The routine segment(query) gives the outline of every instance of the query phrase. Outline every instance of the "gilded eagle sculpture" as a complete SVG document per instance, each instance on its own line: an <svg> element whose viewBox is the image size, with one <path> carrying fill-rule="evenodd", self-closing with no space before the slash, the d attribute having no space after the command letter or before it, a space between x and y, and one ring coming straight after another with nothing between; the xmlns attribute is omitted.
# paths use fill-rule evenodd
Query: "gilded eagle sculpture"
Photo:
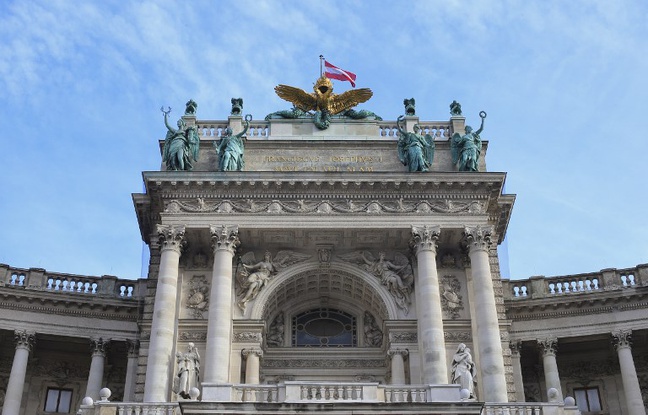
<svg viewBox="0 0 648 415"><path fill-rule="evenodd" d="M292 103L295 108L304 112L315 111L314 119L313 120L316 126L321 129L327 129L330 123L331 115L341 114L342 113L353 118L365 118L368 116L373 116L380 120L374 113L367 111L352 112L354 114L346 114L350 109L359 104L368 101L373 94L370 88L361 88L347 91L339 95L333 93L333 86L331 80L325 76L321 76L313 86L314 93L308 93L300 88L284 85L279 85L275 87L275 91L279 97ZM358 113L365 113L358 117ZM278 112L273 114L282 115Z"/></svg>

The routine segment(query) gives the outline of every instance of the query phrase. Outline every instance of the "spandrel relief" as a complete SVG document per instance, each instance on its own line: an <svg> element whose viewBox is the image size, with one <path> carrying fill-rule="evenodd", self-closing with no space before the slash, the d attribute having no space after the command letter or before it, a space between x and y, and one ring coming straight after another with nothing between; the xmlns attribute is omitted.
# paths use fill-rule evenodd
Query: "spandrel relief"
<svg viewBox="0 0 648 415"><path fill-rule="evenodd" d="M374 275L386 288L394 299L398 307L408 314L411 301L411 295L413 288L414 279L411 266L408 258L404 255L399 253L395 253L393 261L387 260L385 252L380 252L377 259L369 251L357 251L340 256L341 259L359 266Z"/></svg>
<svg viewBox="0 0 648 415"><path fill-rule="evenodd" d="M303 254L292 251L282 250L277 253L273 259L271 252L266 251L263 260L257 262L255 258L254 252L249 252L240 257L240 262L236 276L236 288L237 304L244 313L249 301L253 301L269 281L273 277L281 270L299 262L309 259L312 255Z"/></svg>

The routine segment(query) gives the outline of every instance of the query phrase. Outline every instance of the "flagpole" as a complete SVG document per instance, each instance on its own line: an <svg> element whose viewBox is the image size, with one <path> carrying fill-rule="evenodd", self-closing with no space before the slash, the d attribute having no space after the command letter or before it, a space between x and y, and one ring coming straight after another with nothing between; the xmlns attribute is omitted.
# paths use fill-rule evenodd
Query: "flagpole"
<svg viewBox="0 0 648 415"><path fill-rule="evenodd" d="M323 62L324 58L323 55L319 55L320 61L320 78L323 74Z"/></svg>

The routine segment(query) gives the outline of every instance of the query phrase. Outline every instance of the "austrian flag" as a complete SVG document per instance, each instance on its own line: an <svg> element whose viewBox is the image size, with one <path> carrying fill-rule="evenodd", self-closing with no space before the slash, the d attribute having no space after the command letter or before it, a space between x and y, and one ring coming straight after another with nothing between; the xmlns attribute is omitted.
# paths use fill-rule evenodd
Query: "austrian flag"
<svg viewBox="0 0 648 415"><path fill-rule="evenodd" d="M342 81L349 81L354 88L355 86L356 75L353 73L344 70L333 65L326 60L324 61L325 67L325 73L324 71L325 76L331 79L334 79Z"/></svg>

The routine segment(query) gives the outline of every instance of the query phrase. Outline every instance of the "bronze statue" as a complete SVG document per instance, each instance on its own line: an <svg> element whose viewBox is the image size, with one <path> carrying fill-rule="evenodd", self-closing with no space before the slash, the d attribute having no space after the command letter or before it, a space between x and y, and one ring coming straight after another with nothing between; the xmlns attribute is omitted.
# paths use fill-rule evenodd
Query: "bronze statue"
<svg viewBox="0 0 648 415"><path fill-rule="evenodd" d="M415 101L414 97L409 99L404 99L405 113L406 116L415 116Z"/></svg>
<svg viewBox="0 0 648 415"><path fill-rule="evenodd" d="M219 158L218 171L241 171L244 166L244 143L243 138L249 127L252 116L249 114L245 116L245 126L242 132L232 136L232 129L227 127L224 135L219 141L214 143L214 145L217 151Z"/></svg>
<svg viewBox="0 0 648 415"><path fill-rule="evenodd" d="M275 91L279 97L294 104L298 108L303 112L315 111L314 120L315 125L320 129L326 129L330 125L331 115L335 115L343 112L361 103L368 101L373 95L372 91L368 88L362 88L354 90L350 90L338 95L333 93L333 85L329 78L325 76L321 76L314 85L314 92L310 94L299 88L285 85L279 85L275 87Z"/></svg>
<svg viewBox="0 0 648 415"><path fill-rule="evenodd" d="M193 99L190 99L186 104L185 115L195 115L197 108L198 105L197 104Z"/></svg>
<svg viewBox="0 0 648 415"><path fill-rule="evenodd" d="M243 99L241 98L231 98L232 109L231 110L231 115L238 116L240 116L243 112Z"/></svg>
<svg viewBox="0 0 648 415"><path fill-rule="evenodd" d="M198 161L200 140L195 126L188 127L184 119L180 118L177 123L178 129L172 128L168 122L168 115L171 111L170 107L166 112L162 107L161 110L164 114L164 121L168 131L166 135L163 151L163 159L166 163L167 170L193 170L193 161Z"/></svg>
<svg viewBox="0 0 648 415"><path fill-rule="evenodd" d="M479 115L481 119L481 123L480 127L477 131L473 132L473 128L467 125L465 128L465 134L454 133L451 139L451 151L453 164L457 165L459 171L478 171L478 164L482 146L482 142L479 134L483 131L484 121L487 112L481 111Z"/></svg>
<svg viewBox="0 0 648 415"><path fill-rule="evenodd" d="M401 123L404 116L399 116L397 120L397 126L400 137L397 146L399 158L402 164L408 166L409 172L427 172L432 164L434 156L435 146L434 138L429 133L424 136L420 134L421 130L417 123L415 127L415 132L406 132Z"/></svg>
<svg viewBox="0 0 648 415"><path fill-rule="evenodd" d="M455 100L453 100L453 101L450 105L450 112L451 116L461 116L462 114L461 104Z"/></svg>

